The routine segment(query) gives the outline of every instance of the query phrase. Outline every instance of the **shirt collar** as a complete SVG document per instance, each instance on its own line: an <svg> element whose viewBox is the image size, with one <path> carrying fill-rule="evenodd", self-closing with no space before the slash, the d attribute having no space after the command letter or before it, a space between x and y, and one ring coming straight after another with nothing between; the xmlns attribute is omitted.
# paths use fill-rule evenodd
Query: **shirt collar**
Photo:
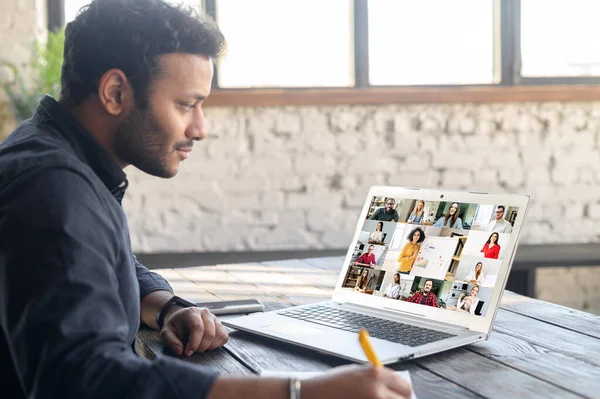
<svg viewBox="0 0 600 399"><path fill-rule="evenodd" d="M40 100L38 107L33 116L34 120L41 123L48 123L53 124L58 128L58 132L68 140L85 163L87 163L120 203L129 184L125 173L109 155L106 151L80 123L60 104L55 99L47 95Z"/></svg>

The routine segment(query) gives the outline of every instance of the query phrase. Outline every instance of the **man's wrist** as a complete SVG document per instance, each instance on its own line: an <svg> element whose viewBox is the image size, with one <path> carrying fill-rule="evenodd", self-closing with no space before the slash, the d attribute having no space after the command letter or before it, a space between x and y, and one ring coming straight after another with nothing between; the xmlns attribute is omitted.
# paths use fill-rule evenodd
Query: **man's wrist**
<svg viewBox="0 0 600 399"><path fill-rule="evenodd" d="M170 315L179 310L183 308L192 307L197 306L192 302L190 302L184 299L174 295L162 306L157 314L156 319L156 323L161 330L164 325L164 323Z"/></svg>

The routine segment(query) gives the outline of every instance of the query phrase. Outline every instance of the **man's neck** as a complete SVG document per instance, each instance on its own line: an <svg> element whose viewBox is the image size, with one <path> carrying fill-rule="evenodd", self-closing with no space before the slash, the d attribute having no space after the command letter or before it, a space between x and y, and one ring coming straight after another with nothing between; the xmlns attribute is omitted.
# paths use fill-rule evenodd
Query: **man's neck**
<svg viewBox="0 0 600 399"><path fill-rule="evenodd" d="M106 151L109 155L119 166L122 170L129 165L124 163L115 155L115 151L113 149L111 137L107 130L111 128L111 127L105 118L97 114L93 109L99 104L93 104L96 100L91 97L83 101L82 104L75 106L73 104L60 102L61 104L87 131Z"/></svg>

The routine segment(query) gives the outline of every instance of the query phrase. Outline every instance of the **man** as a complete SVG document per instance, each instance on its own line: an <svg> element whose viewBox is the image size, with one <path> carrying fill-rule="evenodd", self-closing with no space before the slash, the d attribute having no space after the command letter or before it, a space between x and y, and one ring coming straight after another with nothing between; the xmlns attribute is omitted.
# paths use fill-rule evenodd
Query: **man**
<svg viewBox="0 0 600 399"><path fill-rule="evenodd" d="M362 264L366 265L371 266L376 264L376 258L374 254L373 255L374 245L370 245L368 248L367 253L363 253L356 261L357 264Z"/></svg>
<svg viewBox="0 0 600 399"><path fill-rule="evenodd" d="M505 207L502 205L498 205L495 211L495 216L494 220L489 223L486 232L508 233L512 233L512 225L508 221L504 219Z"/></svg>
<svg viewBox="0 0 600 399"><path fill-rule="evenodd" d="M66 29L60 103L49 97L43 98L32 119L23 123L0 146L0 362L0 392L8 398L289 398L290 380L218 376L215 371L186 363L173 357L162 357L153 362L137 357L132 346L140 323L161 330L161 339L175 354L187 356L222 346L228 337L220 322L205 309L196 308L174 297L167 282L141 265L132 254L126 218L120 204L128 184L123 168L132 165L151 175L167 178L177 174L180 162L188 158L195 142L207 137L201 105L210 92L213 75L213 59L223 52L225 41L215 23L157 0L98 0L91 3ZM398 398L411 394L406 384L389 370L354 366L302 382L302 398L325 398L339 394L345 397L369 398L375 391L386 397Z"/></svg>
<svg viewBox="0 0 600 399"><path fill-rule="evenodd" d="M437 297L434 293L430 292L433 287L433 280L429 279L425 283L422 291L419 291L410 297L408 298L408 302L421 304L434 307L438 307L438 301Z"/></svg>
<svg viewBox="0 0 600 399"><path fill-rule="evenodd" d="M384 208L380 207L371 215L370 220L377 220L389 222L398 222L399 218L399 214L398 214L397 210L393 209L396 201L392 198L388 198Z"/></svg>
<svg viewBox="0 0 600 399"><path fill-rule="evenodd" d="M383 296L389 298L394 299L398 299L400 296L401 291L400 280L400 273L396 272L393 278L393 282L389 284L385 291Z"/></svg>

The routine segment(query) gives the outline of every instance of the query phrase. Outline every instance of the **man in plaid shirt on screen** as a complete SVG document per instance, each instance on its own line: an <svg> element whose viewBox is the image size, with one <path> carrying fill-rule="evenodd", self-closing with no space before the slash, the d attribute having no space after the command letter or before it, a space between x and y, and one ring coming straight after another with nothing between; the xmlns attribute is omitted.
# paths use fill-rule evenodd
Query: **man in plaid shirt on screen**
<svg viewBox="0 0 600 399"><path fill-rule="evenodd" d="M409 298L408 297L408 302L426 305L436 307L438 307L438 300L436 295L431 292L433 285L433 280L429 279L426 281L422 291L419 291Z"/></svg>

